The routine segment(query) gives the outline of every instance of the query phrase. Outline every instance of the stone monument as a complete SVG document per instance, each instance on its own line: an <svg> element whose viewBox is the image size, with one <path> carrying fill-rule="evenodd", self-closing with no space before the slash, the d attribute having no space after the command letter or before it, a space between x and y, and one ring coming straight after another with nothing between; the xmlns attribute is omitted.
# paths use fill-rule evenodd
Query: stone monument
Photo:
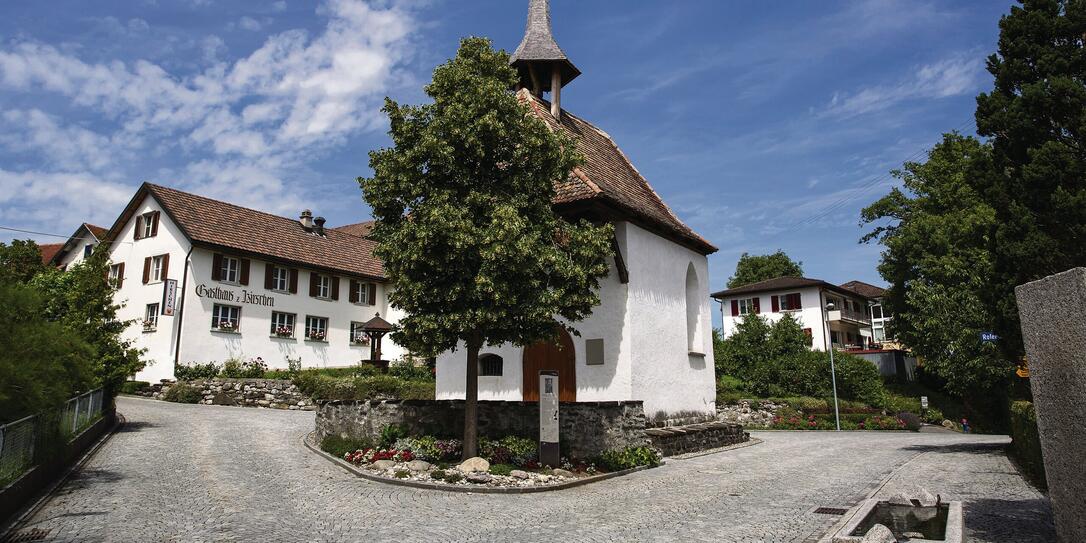
<svg viewBox="0 0 1086 543"><path fill-rule="evenodd" d="M1081 457L1086 448L1086 268L1076 268L1016 287L1016 295L1027 356L1045 470L1059 540L1066 543L1086 541L1086 474Z"/></svg>

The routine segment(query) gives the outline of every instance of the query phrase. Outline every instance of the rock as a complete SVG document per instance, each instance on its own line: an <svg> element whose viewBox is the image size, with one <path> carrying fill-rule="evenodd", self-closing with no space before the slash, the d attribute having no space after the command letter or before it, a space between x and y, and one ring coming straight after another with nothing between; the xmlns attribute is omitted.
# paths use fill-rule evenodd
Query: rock
<svg viewBox="0 0 1086 543"><path fill-rule="evenodd" d="M930 492L923 488L918 487L915 496L919 501L921 506L930 507L937 505L938 501L937 497L932 495Z"/></svg>
<svg viewBox="0 0 1086 543"><path fill-rule="evenodd" d="M377 460L370 465L376 469L385 470L390 469L396 467L396 462L389 460Z"/></svg>
<svg viewBox="0 0 1086 543"><path fill-rule="evenodd" d="M490 465L488 461L480 457L474 457L466 460L459 464L458 468L462 473L488 472L490 468Z"/></svg>
<svg viewBox="0 0 1086 543"><path fill-rule="evenodd" d="M221 392L214 394L212 400L212 404L217 405L236 406L237 404L233 397L228 394Z"/></svg>
<svg viewBox="0 0 1086 543"><path fill-rule="evenodd" d="M951 429L951 430L955 429L955 423L949 420L950 419L945 419L941 424L944 428Z"/></svg>
<svg viewBox="0 0 1086 543"><path fill-rule="evenodd" d="M909 496L902 492L900 492L893 495L887 500L889 504L893 505L914 506Z"/></svg>
<svg viewBox="0 0 1086 543"><path fill-rule="evenodd" d="M514 478L523 480L529 478L529 474L527 472L520 470L512 470L509 475Z"/></svg>
<svg viewBox="0 0 1086 543"><path fill-rule="evenodd" d="M897 543L897 540L889 528L881 524L877 524L872 527L862 539L862 543Z"/></svg>
<svg viewBox="0 0 1086 543"><path fill-rule="evenodd" d="M565 478L572 478L576 476L571 472L560 468L552 470L552 475Z"/></svg>
<svg viewBox="0 0 1086 543"><path fill-rule="evenodd" d="M488 483L494 479L490 474L483 472L475 472L467 475L466 477L467 481L476 484L483 484Z"/></svg>
<svg viewBox="0 0 1086 543"><path fill-rule="evenodd" d="M409 470L415 472L431 471L432 465L430 463L420 460L411 460L407 465Z"/></svg>

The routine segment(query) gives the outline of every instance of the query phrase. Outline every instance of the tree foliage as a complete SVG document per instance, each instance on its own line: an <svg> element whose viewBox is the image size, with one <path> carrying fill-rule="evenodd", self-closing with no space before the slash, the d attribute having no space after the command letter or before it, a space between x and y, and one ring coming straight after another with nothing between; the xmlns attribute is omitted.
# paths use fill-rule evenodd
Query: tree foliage
<svg viewBox="0 0 1086 543"><path fill-rule="evenodd" d="M570 323L585 318L598 303L599 278L607 274L612 226L562 220L552 208L556 182L564 181L581 159L568 139L548 129L510 90L518 80L505 52L495 52L486 38L464 38L455 58L438 67L425 91L434 102L412 107L387 100L384 110L390 117L393 147L371 152L372 178L358 180L377 220L371 236L377 243L376 255L382 259L391 288L390 303L404 313L391 337L417 353L435 354L464 345L467 349L467 410L465 430L465 456L475 451L473 408L477 383L477 357L480 346L508 342L523 346L555 335L557 315L574 334Z"/></svg>
<svg viewBox="0 0 1086 543"><path fill-rule="evenodd" d="M885 246L878 272L890 283L884 302L893 318L889 323L890 334L909 346L924 362L925 369L944 380L947 390L957 395L982 394L1009 378L1012 369L992 346L981 341L980 333L993 327L993 320L980 301L991 280L993 266L989 252L988 236L996 220L995 212L970 185L973 177L988 175L991 169L991 147L973 138L951 133L935 146L924 163L911 162L893 173L904 185L862 210L863 223L878 225L862 239L866 242L877 241Z"/></svg>
<svg viewBox="0 0 1086 543"><path fill-rule="evenodd" d="M1086 48L1086 3L1072 0L1026 0L1001 19L998 52L988 58L988 70L994 77L994 89L977 97L976 118L978 133L991 138L993 167L989 175L973 177L970 182L996 214L988 243L992 264L992 278L982 297L996 318L996 328L1002 337L1000 344L1008 357L1015 358L1023 352L1013 287L1086 263Z"/></svg>
<svg viewBox="0 0 1086 543"><path fill-rule="evenodd" d="M742 254L737 264L735 275L728 279L727 288L734 288L778 277L798 277L803 275L802 262L793 261L782 249L774 253L766 255L751 255L747 253Z"/></svg>
<svg viewBox="0 0 1086 543"><path fill-rule="evenodd" d="M0 281L6 281L10 283L25 283L38 273L46 269L42 261L42 254L38 245L33 240L13 240L10 245L0 243Z"/></svg>

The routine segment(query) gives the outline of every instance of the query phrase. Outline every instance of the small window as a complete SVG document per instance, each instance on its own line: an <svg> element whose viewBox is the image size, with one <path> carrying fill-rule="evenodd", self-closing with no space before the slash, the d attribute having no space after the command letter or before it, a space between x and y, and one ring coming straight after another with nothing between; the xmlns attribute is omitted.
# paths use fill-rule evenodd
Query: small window
<svg viewBox="0 0 1086 543"><path fill-rule="evenodd" d="M87 244L84 248L83 254L84 258L89 258L92 254L95 247L95 245L93 244Z"/></svg>
<svg viewBox="0 0 1086 543"><path fill-rule="evenodd" d="M151 282L158 282L163 280L163 266L165 258L165 254L152 257L151 262L151 266L149 280Z"/></svg>
<svg viewBox="0 0 1086 543"><path fill-rule="evenodd" d="M312 316L306 316L306 339L314 341L324 341L327 339L328 325L328 318Z"/></svg>
<svg viewBox="0 0 1086 543"><path fill-rule="evenodd" d="M320 298L330 298L331 288L331 277L324 275L319 275L316 287L316 295Z"/></svg>
<svg viewBox="0 0 1086 543"><path fill-rule="evenodd" d="M238 259L233 257L223 256L219 276L221 281L231 283L237 283L239 278L239 272L240 264Z"/></svg>
<svg viewBox="0 0 1086 543"><path fill-rule="evenodd" d="M240 317L240 307L227 305L215 304L213 308L212 328L216 330L234 332L239 331Z"/></svg>
<svg viewBox="0 0 1086 543"><path fill-rule="evenodd" d="M355 289L352 298L356 300L360 304L368 304L369 297L368 296L368 284L361 282L352 282Z"/></svg>
<svg viewBox="0 0 1086 543"><path fill-rule="evenodd" d="M278 312L272 312L271 323L271 335L283 338L294 338L294 333L296 316L294 314Z"/></svg>
<svg viewBox="0 0 1086 543"><path fill-rule="evenodd" d="M140 238L144 238L153 237L155 234L155 212L149 212L142 215L142 220L139 222L142 229Z"/></svg>
<svg viewBox="0 0 1086 543"><path fill-rule="evenodd" d="M110 285L115 288L121 288L123 268L123 264L115 264L110 266L109 271L108 280Z"/></svg>
<svg viewBox="0 0 1086 543"><path fill-rule="evenodd" d="M145 311L145 318L143 322L143 326L145 330L152 330L157 328L159 313L159 303L154 303L152 304L147 304Z"/></svg>
<svg viewBox="0 0 1086 543"><path fill-rule="evenodd" d="M289 269L281 267L276 267L273 269L272 282L272 289L279 291L287 291L289 283Z"/></svg>
<svg viewBox="0 0 1086 543"><path fill-rule="evenodd" d="M831 338L831 343L837 345L835 344L840 344L839 334L840 333L836 331L832 331L830 332Z"/></svg>
<svg viewBox="0 0 1086 543"><path fill-rule="evenodd" d="M873 326L873 341L877 343L881 343L886 341L885 329L881 326Z"/></svg>
<svg viewBox="0 0 1086 543"><path fill-rule="evenodd" d="M746 299L739 299L739 314L742 315L754 314L758 313L756 299L754 298L750 298Z"/></svg>
<svg viewBox="0 0 1086 543"><path fill-rule="evenodd" d="M503 376L503 358L497 355L487 353L489 354L484 354L479 357L479 376Z"/></svg>
<svg viewBox="0 0 1086 543"><path fill-rule="evenodd" d="M363 330L365 323L359 322L351 322L350 329L350 340L352 344L359 345L368 345L370 341L369 337Z"/></svg>
<svg viewBox="0 0 1086 543"><path fill-rule="evenodd" d="M801 300L801 295L798 293L794 293L790 294L779 296L780 311L790 311L802 309Z"/></svg>

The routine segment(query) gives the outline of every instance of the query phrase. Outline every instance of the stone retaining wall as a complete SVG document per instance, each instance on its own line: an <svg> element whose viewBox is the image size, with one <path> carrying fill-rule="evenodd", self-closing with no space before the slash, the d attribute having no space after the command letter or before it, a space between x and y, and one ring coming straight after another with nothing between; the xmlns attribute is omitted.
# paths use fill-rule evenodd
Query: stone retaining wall
<svg viewBox="0 0 1086 543"><path fill-rule="evenodd" d="M707 450L728 446L748 441L750 437L739 424L720 422L708 422L684 426L647 429L646 433L653 446L661 450L665 456L670 456Z"/></svg>
<svg viewBox="0 0 1086 543"><path fill-rule="evenodd" d="M203 399L200 403L211 405L226 405L248 407L260 407L276 409L305 410L315 410L316 406L309 396L301 392L290 380L258 379L213 378L183 382L183 383L200 389ZM160 399L174 383L154 384L151 389L139 395Z"/></svg>
<svg viewBox="0 0 1086 543"><path fill-rule="evenodd" d="M345 401L318 400L316 423L317 440L333 435L379 441L381 429L388 425L400 426L410 435L433 435L437 437L458 438L463 434L464 404L463 400ZM650 444L645 432L646 421L641 400L620 402L581 402L560 404L560 437L564 454L579 458L589 458L605 451ZM479 434L483 437L499 438L509 435L532 437L539 436L539 410L537 402L479 401L478 406Z"/></svg>
<svg viewBox="0 0 1086 543"><path fill-rule="evenodd" d="M730 423L735 423L750 428L767 428L771 425L779 410L787 406L783 404L776 404L765 401L758 401L753 406L751 401L741 400L736 404L717 406L717 420Z"/></svg>

